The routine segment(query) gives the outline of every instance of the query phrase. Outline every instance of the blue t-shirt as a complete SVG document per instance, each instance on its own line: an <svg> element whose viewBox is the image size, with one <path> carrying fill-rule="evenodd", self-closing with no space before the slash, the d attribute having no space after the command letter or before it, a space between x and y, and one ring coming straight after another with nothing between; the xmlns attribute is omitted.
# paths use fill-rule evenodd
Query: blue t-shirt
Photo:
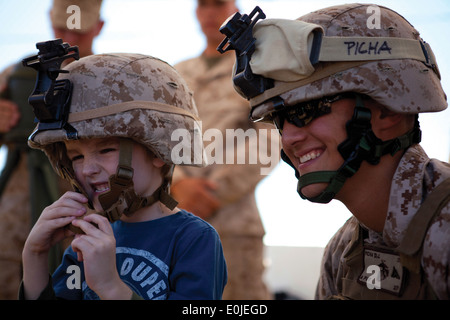
<svg viewBox="0 0 450 320"><path fill-rule="evenodd" d="M127 223L119 220L111 224L116 240L116 262L119 275L124 282L136 293L144 299L221 299L223 291L227 281L227 271L221 243L218 235L214 228L206 222L188 212L182 211L159 219L135 223ZM52 276L53 287L58 298L69 299L100 299L87 285L85 281L83 263L77 261L77 254L69 247L64 254L62 263Z"/></svg>

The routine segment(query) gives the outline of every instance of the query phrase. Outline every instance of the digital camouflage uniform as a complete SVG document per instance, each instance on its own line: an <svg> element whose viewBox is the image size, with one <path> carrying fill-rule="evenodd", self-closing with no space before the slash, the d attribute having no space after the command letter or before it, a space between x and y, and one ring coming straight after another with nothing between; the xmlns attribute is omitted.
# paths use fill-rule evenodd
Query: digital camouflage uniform
<svg viewBox="0 0 450 320"><path fill-rule="evenodd" d="M450 165L435 159L430 160L418 144L407 150L398 167L392 183L388 211L383 232L380 234L368 229L363 247L377 247L382 250L395 252L402 242L409 224L421 205L436 186L450 177ZM368 290L365 283L355 283L364 271L362 267L351 274L348 266L356 251L359 224L353 216L339 230L330 241L325 249L322 268L316 295L316 299L322 299L342 297L358 299L395 298L393 294L385 293L376 289ZM444 207L431 222L424 238L423 251L420 261L422 267L418 274L427 280L421 282L423 286L418 286L402 294L403 299L431 298L435 296L440 299L450 300L450 279L448 275L450 251L450 201ZM416 276L418 272L404 269L404 288L408 283L408 277ZM356 277L352 279L353 287L349 284L351 276ZM388 271L391 277L393 271L392 267ZM421 226L426 229L427 225Z"/></svg>
<svg viewBox="0 0 450 320"><path fill-rule="evenodd" d="M260 164L258 158L258 164L222 164L213 163L204 168L176 167L174 175L174 183L184 176L201 177L214 181L219 186L215 193L223 206L208 220L218 232L221 238L228 267L228 283L224 293L223 299L269 299L270 295L263 281L263 242L264 230L255 199L255 187L265 176L261 174L261 168L268 166ZM231 54L216 59L210 67L206 58L201 56L180 63L174 66L186 80L189 86L193 91L202 124L203 132L211 128L220 130L223 135L223 155L224 163L227 152L232 152L236 155L245 153L248 160L248 154L258 142L254 139L244 145L235 146L231 151L226 149L226 129L239 129L247 130L253 128L260 134L258 139L266 139L269 150L263 150L267 155L271 153L270 127L263 124L256 125L251 123L248 119L249 106L247 101L243 99L234 91L231 81L231 72L235 57ZM204 141L205 149L214 142ZM279 150L271 150L278 154Z"/></svg>

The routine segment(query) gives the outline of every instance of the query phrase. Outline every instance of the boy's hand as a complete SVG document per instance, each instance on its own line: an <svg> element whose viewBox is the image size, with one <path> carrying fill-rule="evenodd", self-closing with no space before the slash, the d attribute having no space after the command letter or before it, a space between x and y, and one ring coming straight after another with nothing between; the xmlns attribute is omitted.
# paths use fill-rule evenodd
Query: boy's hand
<svg viewBox="0 0 450 320"><path fill-rule="evenodd" d="M22 255L23 259L23 280L25 299L36 299L48 283L48 253L51 247L66 237L74 234L65 226L78 217L84 215L86 210L84 205L88 200L84 195L74 192L66 192L62 197L49 206L44 209L41 215L29 234L25 243Z"/></svg>
<svg viewBox="0 0 450 320"><path fill-rule="evenodd" d="M87 213L84 205L88 200L85 196L79 193L68 191L62 197L49 206L44 209L40 217L32 229L26 241L24 251L25 249L30 253L37 254L46 253L57 243L67 237L73 235L73 233L64 227L77 218Z"/></svg>
<svg viewBox="0 0 450 320"><path fill-rule="evenodd" d="M77 234L71 245L73 249L78 255L78 259L84 263L84 268L87 285L98 294L101 299L130 299L132 292L120 278L116 268L116 243L112 228L107 218L96 214L85 215L82 219L77 219L72 222L73 225L80 228L85 234Z"/></svg>

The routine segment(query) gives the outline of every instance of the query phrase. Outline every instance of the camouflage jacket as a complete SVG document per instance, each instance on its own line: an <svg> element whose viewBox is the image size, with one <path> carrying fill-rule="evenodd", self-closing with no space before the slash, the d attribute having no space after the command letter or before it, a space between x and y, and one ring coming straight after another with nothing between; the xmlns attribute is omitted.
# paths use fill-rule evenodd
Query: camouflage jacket
<svg viewBox="0 0 450 320"><path fill-rule="evenodd" d="M364 247L370 244L394 251L402 243L407 227L428 195L441 183L450 177L450 164L429 158L419 144L407 149L399 164L393 178L387 216L383 230L381 234L361 226L355 217L351 217L336 233L325 248L316 295L316 299L326 299L338 296L342 297L346 286L348 286L349 261L354 253L349 253L355 246L356 237L355 230L359 229L367 231L364 241ZM435 296L440 299L450 299L450 278L448 274L450 262L450 202L448 202L432 220L426 232L422 247L422 255L418 257L421 268L420 274L425 276L420 280L430 286ZM364 261L366 253L360 250L358 260ZM395 299L402 297L388 294L387 299ZM354 274L363 274L363 270L357 270ZM410 278L405 285L410 286L411 282ZM413 295L413 299L419 298L419 295ZM420 297L431 298L425 294ZM376 295L372 295L371 298L378 299Z"/></svg>
<svg viewBox="0 0 450 320"><path fill-rule="evenodd" d="M271 144L271 137L270 130L275 128L266 124L254 124L248 118L250 108L248 102L244 99L234 90L231 78L234 61L234 53L224 55L212 66L208 66L207 60L202 56L183 61L175 66L194 93L194 98L202 124L203 133L210 129L215 130L209 132L222 132L223 140L215 141L214 137L209 140L204 136L204 143L206 148L214 148L223 155L223 163L214 162L205 168L177 167L174 172L173 183L185 176L201 177L210 179L218 185L216 194L223 206L209 221L221 235L225 234L263 236L264 230L256 204L254 192L257 185L265 176L261 174L261 168L267 169L268 165L262 165L260 161L254 164L249 163L249 154L261 147L261 139L266 138L264 134L269 133L267 139L267 154L272 151L277 154L277 160L273 167L279 162L279 150L270 150ZM246 139L246 143L227 147L226 132L235 132L240 129L247 133L247 130L255 130L258 134L258 139ZM226 163L226 155L234 153L234 157L245 154L245 164Z"/></svg>

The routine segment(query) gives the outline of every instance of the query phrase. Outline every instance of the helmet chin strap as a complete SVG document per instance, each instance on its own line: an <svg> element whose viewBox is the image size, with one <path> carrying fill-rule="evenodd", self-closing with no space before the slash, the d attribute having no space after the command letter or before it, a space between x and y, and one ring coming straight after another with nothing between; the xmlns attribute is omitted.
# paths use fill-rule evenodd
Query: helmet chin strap
<svg viewBox="0 0 450 320"><path fill-rule="evenodd" d="M297 170L296 174L298 181L297 191L302 198L317 203L328 203L333 199L342 187L347 179L353 176L357 171L364 160L373 165L379 164L381 156L388 154L394 155L395 153L421 141L421 133L417 114L413 129L404 135L387 141L383 141L376 137L372 130L371 123L371 113L369 109L364 107L361 95L356 94L356 103L352 119L346 124L347 138L338 146L338 150L344 159L343 165L336 171L321 171L308 173L300 176ZM306 186L318 183L328 183L329 185L318 195L314 197L308 197L302 193L302 189ZM292 163L282 151L282 158L292 166Z"/></svg>
<svg viewBox="0 0 450 320"><path fill-rule="evenodd" d="M87 214L96 213L106 217L111 222L119 220L123 214L130 216L139 209L150 206L159 201L171 210L175 208L178 203L169 195L168 191L169 181L165 179L160 187L155 190L152 195L145 197L137 195L134 189L133 178L134 171L132 167L132 154L133 142L128 139L120 139L119 162L115 175L111 175L109 179L110 190L104 193L99 196L99 201L104 211L100 212L96 212L93 208L92 202L89 200L87 207ZM65 179L68 179L75 191L86 194L74 177L72 171L62 166L61 171ZM70 224L69 229L76 233L83 233L82 230Z"/></svg>
<svg viewBox="0 0 450 320"><path fill-rule="evenodd" d="M161 186L156 189L151 196L145 197L137 195L134 189L133 178L134 171L131 165L132 161L132 154L133 142L128 139L120 139L119 162L116 174L111 176L109 179L110 191L99 196L99 201L106 215L111 222L118 220L122 214L129 216L138 210L142 208L150 206L159 201L171 210L175 208L178 203L168 194L168 182L164 181Z"/></svg>

